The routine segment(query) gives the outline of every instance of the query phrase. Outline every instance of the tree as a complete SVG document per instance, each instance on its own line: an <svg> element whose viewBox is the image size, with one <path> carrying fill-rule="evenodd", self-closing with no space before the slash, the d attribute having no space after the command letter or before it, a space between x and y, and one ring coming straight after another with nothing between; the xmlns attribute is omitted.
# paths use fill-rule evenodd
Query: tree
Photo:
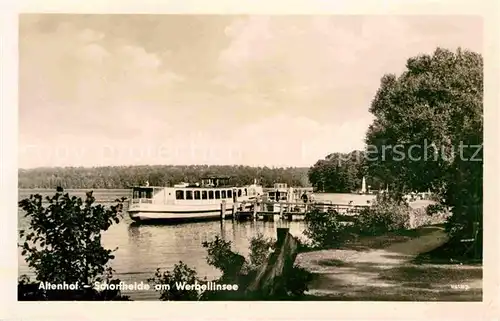
<svg viewBox="0 0 500 321"><path fill-rule="evenodd" d="M261 184L265 186L271 186L277 182L286 183L290 186L308 186L307 175L308 168L278 168L272 169L265 167L235 166L218 166L198 165L184 166L156 165L154 166L116 166L85 168L81 167L49 168L20 169L18 175L20 188L53 188L60 186L67 188L118 188L128 188L132 185L143 184L148 180L151 185L164 186L171 186L182 181L197 182L203 177L208 175L223 176L230 176L232 184L251 184L255 179L259 179Z"/></svg>
<svg viewBox="0 0 500 321"><path fill-rule="evenodd" d="M483 60L480 54L459 49L455 53L438 47L432 55L421 55L408 59L405 72L398 77L394 75L386 75L382 78L380 87L371 105L370 111L376 118L369 128L366 139L367 147L367 169L370 175L379 178L400 196L408 191L425 191L429 189L442 197L443 205L451 207L453 215L448 223L448 230L452 235L459 236L470 235L475 222L482 222L482 164L483 122Z"/></svg>
<svg viewBox="0 0 500 321"><path fill-rule="evenodd" d="M81 290L87 294L92 290L84 291L83 286L88 285L92 286L97 282L110 282L113 270L108 265L109 261L113 259L112 250L106 249L101 245L101 232L106 230L114 223L118 223L121 215L123 200L116 200L117 204L109 208L94 204L95 200L91 192L87 193L86 201L63 192L63 188L59 188L53 197L46 197L47 205L42 203L42 196L37 194L19 202L19 206L24 210L30 221L30 227L28 231L20 230L22 254L26 259L28 266L34 270L37 282L56 284L78 284ZM37 294L48 299L53 298L55 292L47 291L47 293ZM101 294L92 292L92 299ZM24 279L20 285L26 285ZM77 294L78 290L72 294Z"/></svg>
<svg viewBox="0 0 500 321"><path fill-rule="evenodd" d="M355 151L346 154L340 153L333 153L327 156L325 159L319 160L310 168L308 174L310 182L317 190L327 192L349 193L361 188L362 179L365 174L364 157L364 153L360 151Z"/></svg>

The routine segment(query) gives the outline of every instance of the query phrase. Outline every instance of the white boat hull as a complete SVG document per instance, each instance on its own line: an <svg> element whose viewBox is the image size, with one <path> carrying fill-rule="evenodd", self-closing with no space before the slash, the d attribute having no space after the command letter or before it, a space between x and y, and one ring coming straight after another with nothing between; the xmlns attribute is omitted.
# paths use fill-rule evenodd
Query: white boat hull
<svg viewBox="0 0 500 321"><path fill-rule="evenodd" d="M138 222L156 221L175 222L220 219L221 215L221 204L189 205L147 204L131 204L128 213L131 219ZM225 217L231 217L233 209L233 203L227 203ZM248 203L243 205L239 204L237 206L247 209L252 205Z"/></svg>

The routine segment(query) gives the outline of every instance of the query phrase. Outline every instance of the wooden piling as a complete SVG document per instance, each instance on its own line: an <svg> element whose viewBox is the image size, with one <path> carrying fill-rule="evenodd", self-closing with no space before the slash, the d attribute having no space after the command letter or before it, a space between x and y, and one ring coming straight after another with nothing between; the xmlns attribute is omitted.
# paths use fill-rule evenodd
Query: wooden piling
<svg viewBox="0 0 500 321"><path fill-rule="evenodd" d="M253 210L252 219L255 220L257 219L257 213L258 207L259 205L257 201L254 203Z"/></svg>
<svg viewBox="0 0 500 321"><path fill-rule="evenodd" d="M222 200L221 204L221 208L220 217L223 222L225 220L226 208L226 201L224 200Z"/></svg>
<svg viewBox="0 0 500 321"><path fill-rule="evenodd" d="M235 202L234 201L232 208L232 219L233 221L237 219L238 207L237 209L238 204Z"/></svg>

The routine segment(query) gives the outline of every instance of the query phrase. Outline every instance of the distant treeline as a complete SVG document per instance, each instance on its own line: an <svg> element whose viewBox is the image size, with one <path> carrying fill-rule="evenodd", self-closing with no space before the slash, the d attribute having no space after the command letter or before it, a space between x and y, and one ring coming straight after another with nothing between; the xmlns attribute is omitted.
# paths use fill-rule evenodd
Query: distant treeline
<svg viewBox="0 0 500 321"><path fill-rule="evenodd" d="M209 176L230 176L230 184L248 184L257 179L260 184L267 187L279 182L286 183L290 186L311 186L308 180L308 168L297 168L293 167L283 168L256 167L244 166L213 166L203 165L181 166L159 166L119 166L86 168L82 167L64 167L50 168L20 169L18 173L19 181L19 188L55 188L59 186L67 189L92 188L96 189L103 188L116 189L127 188L134 185L141 185L147 182L151 185L160 186L169 186L181 182L199 182L202 177Z"/></svg>
<svg viewBox="0 0 500 321"><path fill-rule="evenodd" d="M362 186L362 178L366 177L366 185L372 189L378 189L385 188L384 184L380 179L368 175L368 170L365 154L365 152L356 150L349 153L333 153L318 161L311 167L308 173L308 178L313 187L318 191L336 193L348 193L360 190Z"/></svg>

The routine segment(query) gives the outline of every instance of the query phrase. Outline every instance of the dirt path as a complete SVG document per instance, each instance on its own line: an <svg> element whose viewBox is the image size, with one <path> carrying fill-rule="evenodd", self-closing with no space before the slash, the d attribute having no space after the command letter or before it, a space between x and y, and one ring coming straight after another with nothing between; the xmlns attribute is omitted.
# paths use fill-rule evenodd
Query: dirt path
<svg viewBox="0 0 500 321"><path fill-rule="evenodd" d="M412 259L417 255L435 248L446 242L447 236L441 228L433 228L430 232L406 240L393 243L380 249L352 249L326 250L303 253L298 256L296 260L297 264L315 274L315 279L310 285L308 294L312 299L325 300L420 300L459 301L482 301L482 270L481 266L412 264Z"/></svg>

